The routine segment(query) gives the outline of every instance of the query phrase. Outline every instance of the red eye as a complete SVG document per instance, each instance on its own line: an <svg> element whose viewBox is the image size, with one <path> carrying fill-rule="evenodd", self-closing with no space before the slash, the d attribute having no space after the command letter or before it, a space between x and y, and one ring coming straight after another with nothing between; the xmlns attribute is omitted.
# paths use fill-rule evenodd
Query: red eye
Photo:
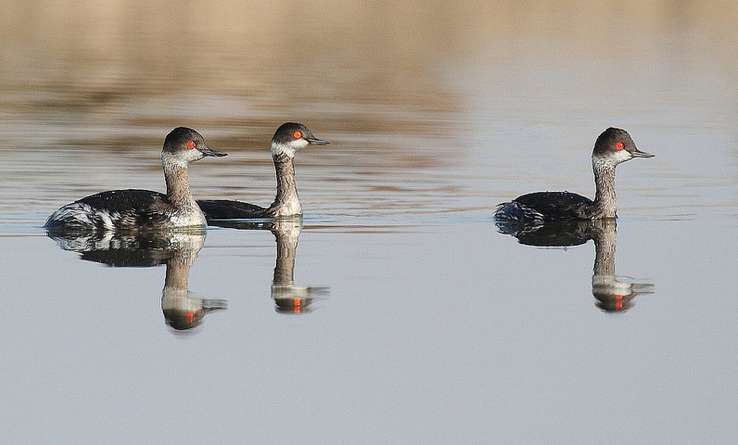
<svg viewBox="0 0 738 445"><path fill-rule="evenodd" d="M301 131L297 130L295 131L294 131L292 135L294 139L298 139L302 138L303 134Z"/></svg>
<svg viewBox="0 0 738 445"><path fill-rule="evenodd" d="M621 142L617 142L615 145L615 149L618 150L618 151L623 149L624 148L624 144Z"/></svg>
<svg viewBox="0 0 738 445"><path fill-rule="evenodd" d="M188 140L186 143L187 150L188 149L194 149L196 144L195 144L193 140Z"/></svg>

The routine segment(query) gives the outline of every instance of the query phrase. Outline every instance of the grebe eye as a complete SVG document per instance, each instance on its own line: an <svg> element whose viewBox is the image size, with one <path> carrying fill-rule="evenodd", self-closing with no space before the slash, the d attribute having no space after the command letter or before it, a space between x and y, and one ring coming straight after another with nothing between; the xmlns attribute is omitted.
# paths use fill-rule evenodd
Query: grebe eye
<svg viewBox="0 0 738 445"><path fill-rule="evenodd" d="M303 134L300 130L295 130L292 135L294 139L298 139L302 138Z"/></svg>
<svg viewBox="0 0 738 445"><path fill-rule="evenodd" d="M621 142L617 142L615 145L615 149L618 150L618 151L623 149L624 148L624 144Z"/></svg>
<svg viewBox="0 0 738 445"><path fill-rule="evenodd" d="M187 149L194 149L196 145L194 141L192 140L188 140L185 145L186 145Z"/></svg>

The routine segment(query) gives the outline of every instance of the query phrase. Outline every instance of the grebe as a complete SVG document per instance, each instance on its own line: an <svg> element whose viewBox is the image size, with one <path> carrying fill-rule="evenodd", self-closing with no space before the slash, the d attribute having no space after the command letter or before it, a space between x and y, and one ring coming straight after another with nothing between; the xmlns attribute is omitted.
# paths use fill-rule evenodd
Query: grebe
<svg viewBox="0 0 738 445"><path fill-rule="evenodd" d="M276 173L277 185L277 192L274 202L267 208L243 202L230 200L198 200L198 204L209 220L286 217L287 216L300 215L302 211L298 195L295 177L294 160L296 152L310 145L324 145L330 143L314 136L311 130L302 124L289 122L281 125L276 131L272 139L271 150Z"/></svg>
<svg viewBox="0 0 738 445"><path fill-rule="evenodd" d="M495 215L498 225L503 224L541 224L559 221L580 219L589 220L608 218L616 218L615 170L617 165L634 158L650 158L654 155L640 151L626 130L615 128L608 128L596 140L592 155L592 162L596 188L595 201L577 194L566 192L540 192L523 195L510 202L503 203L498 206Z"/></svg>
<svg viewBox="0 0 738 445"><path fill-rule="evenodd" d="M122 230L129 231L166 229L191 226L202 226L206 224L206 219L191 194L188 179L188 164L208 156L227 156L207 146L204 138L196 131L188 128L177 127L166 136L161 154L161 160L167 188L166 195L158 192L132 189L108 191L88 196L62 207L49 216L45 224L46 228L51 231L109 231Z"/></svg>

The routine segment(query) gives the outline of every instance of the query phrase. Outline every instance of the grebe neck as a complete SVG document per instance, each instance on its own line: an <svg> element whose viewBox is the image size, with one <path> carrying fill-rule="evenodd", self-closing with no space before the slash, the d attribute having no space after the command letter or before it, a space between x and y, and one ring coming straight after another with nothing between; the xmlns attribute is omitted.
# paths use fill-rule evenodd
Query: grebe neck
<svg viewBox="0 0 738 445"><path fill-rule="evenodd" d="M167 196L170 202L177 208L197 208L197 205L191 193L190 189L187 163L182 161L177 160L167 156L162 156L162 162L167 190Z"/></svg>
<svg viewBox="0 0 738 445"><path fill-rule="evenodd" d="M594 204L601 218L616 218L617 207L616 204L615 179L615 171L616 165L611 160L597 157L593 157L592 162L596 188Z"/></svg>
<svg viewBox="0 0 738 445"><path fill-rule="evenodd" d="M277 184L277 193L274 201L270 207L275 213L278 216L292 215L301 213L301 207L297 189L294 164L294 158L284 153L273 154L273 160L275 168Z"/></svg>

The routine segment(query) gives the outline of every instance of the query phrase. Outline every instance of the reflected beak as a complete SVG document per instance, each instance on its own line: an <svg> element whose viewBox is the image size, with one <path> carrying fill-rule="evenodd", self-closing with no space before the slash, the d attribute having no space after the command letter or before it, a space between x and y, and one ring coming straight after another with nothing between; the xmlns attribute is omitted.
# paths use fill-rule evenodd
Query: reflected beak
<svg viewBox="0 0 738 445"><path fill-rule="evenodd" d="M314 145L325 145L329 144L329 141L319 139L313 136L310 137L305 139L307 140L309 144Z"/></svg>
<svg viewBox="0 0 738 445"><path fill-rule="evenodd" d="M632 156L635 158L651 158L655 156L655 155L645 152L641 151L636 148L635 151L631 152Z"/></svg>
<svg viewBox="0 0 738 445"><path fill-rule="evenodd" d="M631 286L631 291L636 294L655 294L655 285L651 283L633 283Z"/></svg>
<svg viewBox="0 0 738 445"><path fill-rule="evenodd" d="M227 156L227 153L220 152L209 147L205 147L201 148L197 148L204 156L208 156L219 157Z"/></svg>

